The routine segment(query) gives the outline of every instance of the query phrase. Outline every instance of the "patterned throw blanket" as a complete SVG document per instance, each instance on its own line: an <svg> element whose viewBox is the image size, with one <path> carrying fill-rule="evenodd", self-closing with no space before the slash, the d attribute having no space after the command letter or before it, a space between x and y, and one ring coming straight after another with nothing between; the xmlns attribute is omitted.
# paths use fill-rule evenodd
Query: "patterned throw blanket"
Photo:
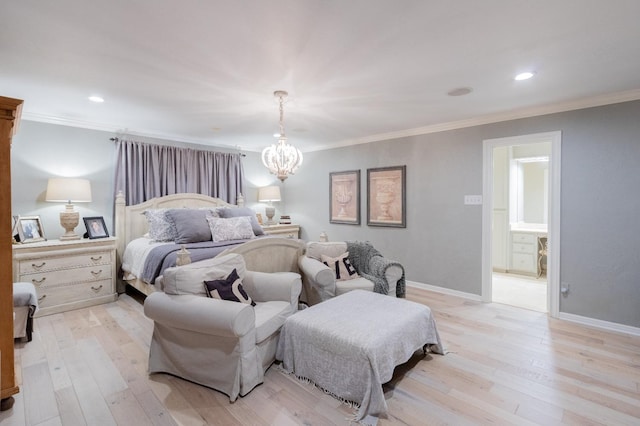
<svg viewBox="0 0 640 426"><path fill-rule="evenodd" d="M389 284L385 277L385 273L388 267L393 265L402 268L402 278L397 282L396 293L396 297L404 298L406 295L406 285L404 269L399 262L389 260L384 258L382 254L372 246L371 242L350 241L346 241L350 261L358 272L358 274L374 283L374 292L384 294L389 294Z"/></svg>

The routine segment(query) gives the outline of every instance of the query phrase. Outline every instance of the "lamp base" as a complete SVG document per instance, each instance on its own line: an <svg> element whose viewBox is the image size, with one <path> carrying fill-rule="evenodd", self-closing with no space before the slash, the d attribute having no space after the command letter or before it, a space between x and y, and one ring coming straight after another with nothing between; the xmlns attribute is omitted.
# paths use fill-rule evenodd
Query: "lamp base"
<svg viewBox="0 0 640 426"><path fill-rule="evenodd" d="M79 224L79 212L73 210L73 204L67 204L65 211L60 213L60 222L61 226L65 229L66 233L59 238L63 241L68 240L76 240L82 238L74 232L75 227Z"/></svg>
<svg viewBox="0 0 640 426"><path fill-rule="evenodd" d="M273 218L275 214L275 207L271 206L267 206L265 209L265 214L267 218L266 226L267 225L274 225L275 223L273 220Z"/></svg>

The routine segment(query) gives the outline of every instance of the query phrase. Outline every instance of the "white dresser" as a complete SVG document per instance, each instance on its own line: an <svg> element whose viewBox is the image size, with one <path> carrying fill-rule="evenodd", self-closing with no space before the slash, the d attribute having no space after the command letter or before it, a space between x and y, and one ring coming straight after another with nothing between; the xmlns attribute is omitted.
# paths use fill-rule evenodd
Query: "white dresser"
<svg viewBox="0 0 640 426"><path fill-rule="evenodd" d="M518 230L511 230L511 254L510 271L534 275L538 275L538 268L539 264L538 260L539 254L538 238L547 236L546 232Z"/></svg>
<svg viewBox="0 0 640 426"><path fill-rule="evenodd" d="M28 282L34 284L39 300L39 309L36 316L46 315L113 301L117 298L115 283L116 273L116 239L112 237L100 239L87 239L66 241L54 240L33 243L13 245L13 282Z"/></svg>

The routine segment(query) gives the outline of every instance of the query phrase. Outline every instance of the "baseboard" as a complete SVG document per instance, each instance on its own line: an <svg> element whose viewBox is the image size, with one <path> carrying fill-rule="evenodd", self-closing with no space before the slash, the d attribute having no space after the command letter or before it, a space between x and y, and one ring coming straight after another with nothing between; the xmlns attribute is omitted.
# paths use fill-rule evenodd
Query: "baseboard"
<svg viewBox="0 0 640 426"><path fill-rule="evenodd" d="M635 327L587 317L574 314L560 312L558 318L559 319L568 321L600 329L622 333L636 336L640 336L640 328Z"/></svg>
<svg viewBox="0 0 640 426"><path fill-rule="evenodd" d="M405 285L409 286L423 289L448 295L459 297L467 299L481 302L482 300L480 295L470 294L472 293L463 292L446 288L423 283L416 282L407 280Z"/></svg>
<svg viewBox="0 0 640 426"><path fill-rule="evenodd" d="M560 312L558 319L596 328L608 331L612 331L635 336L640 336L640 328L582 316L573 314ZM419 288L439 293L463 298L475 301L482 302L481 296L473 294L417 282L407 280L405 285L412 287Z"/></svg>

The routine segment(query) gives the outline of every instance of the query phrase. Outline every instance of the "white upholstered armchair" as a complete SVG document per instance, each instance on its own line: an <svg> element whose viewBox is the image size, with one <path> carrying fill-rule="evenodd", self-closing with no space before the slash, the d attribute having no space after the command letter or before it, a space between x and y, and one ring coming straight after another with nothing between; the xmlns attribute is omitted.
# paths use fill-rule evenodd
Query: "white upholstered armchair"
<svg viewBox="0 0 640 426"><path fill-rule="evenodd" d="M398 297L405 297L405 285L404 268L397 262L387 259L368 242L345 241L341 242L309 242L306 247L305 254L300 256L298 265L302 276L303 289L301 299L309 305L313 305L352 290L362 289ZM348 276L354 273L358 273L356 277ZM331 258L334 262L328 261L322 262Z"/></svg>
<svg viewBox="0 0 640 426"><path fill-rule="evenodd" d="M154 325L149 358L149 373L169 373L223 392L233 401L246 394L263 381L265 372L274 361L280 329L287 317L297 311L301 284L300 275L292 272L267 273L247 271L242 255L230 254L204 261L167 269L159 283L164 292L155 292L147 297L144 306L145 315L154 320ZM229 275L234 268L238 272L245 291L255 303L255 307L245 303L208 298L204 286L204 281L220 279Z"/></svg>

